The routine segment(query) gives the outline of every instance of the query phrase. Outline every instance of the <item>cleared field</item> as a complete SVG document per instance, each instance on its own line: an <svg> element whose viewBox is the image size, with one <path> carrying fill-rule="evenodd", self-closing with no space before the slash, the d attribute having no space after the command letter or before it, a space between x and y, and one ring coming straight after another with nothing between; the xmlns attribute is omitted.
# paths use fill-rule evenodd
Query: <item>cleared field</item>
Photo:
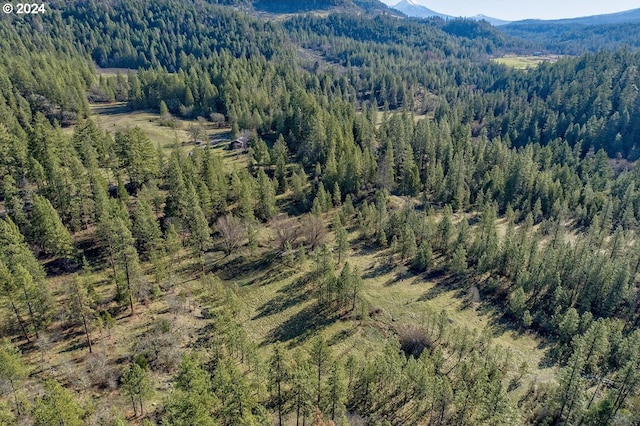
<svg viewBox="0 0 640 426"><path fill-rule="evenodd" d="M187 122L183 120L177 120L182 128L176 129L160 125L159 114L153 112L145 111L129 111L125 103L111 103L109 104L97 104L91 105L91 112L98 125L103 129L108 131L113 134L119 131L125 131L134 127L140 127L154 143L159 143L165 148L172 148L189 140L188 132L185 130L188 126Z"/></svg>
<svg viewBox="0 0 640 426"><path fill-rule="evenodd" d="M176 118L177 127L173 128L162 125L160 115L153 111L130 111L125 103L110 103L106 104L91 104L92 117L100 127L113 135L119 131L125 131L137 126L142 129L154 144L159 144L168 153L175 148L180 148L187 152L200 147L195 146L188 131L189 126L197 124L195 120L188 120ZM205 146L211 141L221 141L212 148L221 155L227 159L227 163L233 165L245 165L244 156L239 156L237 151L231 151L225 150L228 144L224 141L228 140L230 133L230 128L217 128L206 122L201 138L203 142L201 146ZM68 133L72 133L73 128L67 128Z"/></svg>
<svg viewBox="0 0 640 426"><path fill-rule="evenodd" d="M537 67L540 64L544 62L556 62L560 57L556 55L544 56L525 56L507 55L500 58L491 59L495 62L517 69L521 69L523 70Z"/></svg>

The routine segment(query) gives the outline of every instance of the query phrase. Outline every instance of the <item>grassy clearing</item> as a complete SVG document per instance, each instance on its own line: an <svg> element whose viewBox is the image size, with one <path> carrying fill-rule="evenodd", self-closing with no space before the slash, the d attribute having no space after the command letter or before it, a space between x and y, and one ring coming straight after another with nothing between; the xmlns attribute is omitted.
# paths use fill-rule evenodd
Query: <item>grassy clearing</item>
<svg viewBox="0 0 640 426"><path fill-rule="evenodd" d="M336 357L344 361L350 352L364 359L382 352L386 341L395 337L396 330L404 325L421 325L428 313L445 310L453 327L463 327L474 330L478 333L488 330L493 338L493 343L512 352L513 371L524 361L529 365L529 374L524 377L523 384L513 394L515 399L521 395L532 381L545 382L553 380L556 369L541 366L545 353L540 340L529 334L521 334L505 326L501 319L501 313L493 309L468 305L465 299L466 291L448 286L443 277L416 276L405 266L388 267L388 251L372 251L365 249L353 249L347 261L353 266L358 266L364 277L363 298L366 302L367 310L376 314L362 321L355 319L336 319L329 321L315 315L314 309L313 284L305 282L305 277L312 266L311 259L305 266L287 267L279 259L262 266L242 261L220 276L240 286L243 309L240 320L251 337L260 343L262 355L269 356L272 341L281 340L292 348L306 346L312 337L321 334L329 342Z"/></svg>
<svg viewBox="0 0 640 426"><path fill-rule="evenodd" d="M110 77L114 77L119 74L126 78L129 73L135 74L139 73L137 69L120 68L101 68L96 66L96 71L97 75L101 76Z"/></svg>
<svg viewBox="0 0 640 426"><path fill-rule="evenodd" d="M91 104L92 117L100 127L114 135L119 131L125 131L137 126L143 130L154 144L159 144L168 155L174 148L179 148L186 152L196 149L204 148L211 140L229 140L231 128L216 128L211 123L206 123L202 137L203 144L197 148L193 143L188 131L189 126L196 123L196 121L176 118L178 126L174 128L161 125L161 118L159 114L153 111L131 111L127 108L126 103L110 103L106 104ZM246 165L246 155L242 155L237 151L226 150L228 145L225 141L211 147L215 152L222 156L230 167L242 166ZM69 128L67 132L72 133L73 128Z"/></svg>
<svg viewBox="0 0 640 426"><path fill-rule="evenodd" d="M528 56L506 55L500 58L491 59L495 62L517 69L525 70L527 69L536 68L540 64L544 62L555 62L560 58L556 55L542 56Z"/></svg>
<svg viewBox="0 0 640 426"><path fill-rule="evenodd" d="M134 127L140 127L154 143L158 143L162 146L169 149L176 147L189 140L189 136L186 130L188 126L186 121L178 120L182 128L174 129L161 125L159 121L159 115L155 113L147 111L129 111L125 103L110 103L108 104L95 104L91 105L91 109L92 115L100 127L114 134L119 131L125 131Z"/></svg>
<svg viewBox="0 0 640 426"><path fill-rule="evenodd" d="M273 342L282 341L291 349L306 348L314 336L321 335L328 341L336 358L343 363L350 353L363 360L381 354L387 341L395 338L396 330L404 325L421 325L427 313L445 310L452 327L466 327L480 333L488 329L493 337L493 343L511 351L513 370L525 360L529 366L530 373L524 377L522 385L510 395L516 401L533 381L544 382L553 380L555 369L540 367L545 353L539 340L533 335L520 335L503 324L500 311L485 307L470 306L466 303L464 290L448 285L444 276L414 274L396 260L390 267L388 250L370 250L360 246L355 234L350 235L352 248L346 261L360 269L364 279L362 297L366 302L366 311L376 313L362 320L355 318L327 318L316 313L313 285L307 277L313 266L312 255L306 263L289 266L272 250L268 235L262 232L259 247L252 256L246 248L229 257L218 251L207 253L207 269L219 277L225 287L236 289L239 312L236 317L253 341L259 344L258 349L264 360L270 356ZM184 352L192 349L199 338L205 337L204 330L209 321L202 319L201 309L208 304L200 300L198 295L215 296L215 288L203 288L197 278L199 274L191 256L186 251L171 265L175 275L172 286L155 299L136 304L133 317L125 307L114 315L115 324L110 330L93 328L94 353L103 354L119 372L129 362L135 342L143 338L158 320L168 320L179 337L177 344ZM115 389L96 396L86 382L89 355L84 338L78 327L65 330L61 322L52 326L50 347L45 362L40 362L38 350L30 353L30 363L45 374L45 369L53 372L54 376L66 381L86 399L93 399L98 406L107 402L116 405L119 411L132 415L129 401ZM169 394L172 375L156 371L153 375L154 395L145 403L150 411ZM95 274L96 290L104 304L115 307L115 302L108 302L116 291L105 270ZM62 289L73 276L60 276L48 279L58 299L64 299ZM176 300L180 301L181 309L175 310Z"/></svg>

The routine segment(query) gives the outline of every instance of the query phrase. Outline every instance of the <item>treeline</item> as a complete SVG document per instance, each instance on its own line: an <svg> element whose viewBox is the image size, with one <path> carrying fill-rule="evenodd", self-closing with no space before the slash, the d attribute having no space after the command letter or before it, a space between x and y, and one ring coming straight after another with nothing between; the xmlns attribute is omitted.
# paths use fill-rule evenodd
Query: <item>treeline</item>
<svg viewBox="0 0 640 426"><path fill-rule="evenodd" d="M640 48L638 41L639 30L636 23L623 23L600 25L568 24L533 23L534 22L500 26L498 30L510 36L528 40L533 44L527 51L531 52L537 50L552 54L573 55L581 55L588 52L594 53L601 50L616 50L629 47L636 49Z"/></svg>
<svg viewBox="0 0 640 426"><path fill-rule="evenodd" d="M478 62L483 50L500 48L500 36L477 28L465 37L451 37L441 22L405 21L386 16L332 14L325 18L305 16L289 19L282 25L262 22L226 8L200 5L206 9L192 15L181 6L170 2L147 5L151 13L141 14L138 6L122 1L122 7L132 9L131 13L113 15L111 8L90 3L74 2L33 24L42 25L53 48L92 56L97 65L152 69L137 77L100 80L94 90L100 100L129 100L133 108L159 108L163 100L171 113L191 117L222 114L239 128L254 128L265 134L274 131L287 135L279 117L295 106L289 104L289 96L297 90L361 106L365 103L420 112L434 112L439 118L445 114L472 126L474 137L485 128L490 139L500 136L519 146L534 142L548 143L558 138L581 146L583 154L591 147L633 160L638 154L632 149L639 130L633 117L637 116L637 55L629 51L597 54L543 65L528 73L512 71L492 63ZM75 111L82 108L82 103L75 102L57 111L56 105L34 105L50 117L61 118L65 109ZM287 43L294 43L322 56L314 62L295 58ZM70 46L71 39L59 37L69 31L64 22L74 27L76 45ZM291 72L301 65L316 74ZM49 85L36 93L48 99ZM85 74L85 83L74 83L75 88L86 87L90 77ZM158 42L154 34L159 28L166 36ZM136 58L141 51L148 53L152 58ZM234 40L237 34L252 35ZM73 116L62 121L69 123Z"/></svg>
<svg viewBox="0 0 640 426"><path fill-rule="evenodd" d="M88 105L85 93L86 89L93 81L91 70L85 59L75 54L75 50L66 52L57 46L58 40L46 33L33 35L33 28L26 25L14 25L10 18L4 18L0 24L0 68L1 72L0 95L0 124L10 134L18 138L24 138L24 129L29 128L36 114L41 113L51 120L67 125L86 115L88 111ZM64 33L60 33L59 37L64 37Z"/></svg>
<svg viewBox="0 0 640 426"><path fill-rule="evenodd" d="M283 88L291 94L298 89L332 100L340 99L359 108L365 103L420 112L434 112L438 118L447 113L450 121L459 120L472 126L474 137L485 129L490 140L500 136L519 146L537 142L546 144L558 139L581 145L583 154L590 148L605 149L610 156L621 155L632 160L636 157L633 142L638 132L636 121L638 77L635 72L638 56L630 51L597 54L543 65L527 73L511 71L499 65L471 61L496 38L490 34L468 38L451 37L434 24L409 21L405 22L383 16L374 18L344 14L333 14L326 18L307 16L292 18L284 23L284 28L271 28L280 35L322 56L320 60L300 63L317 75L290 73L296 66L287 48L272 49L273 39L254 29L260 52L247 59L237 59L241 52L227 44L214 52L184 52L176 59L163 55L149 65L179 70L179 74L169 74L157 68L129 82L129 86L114 90L115 97L128 98L134 108L158 108L162 100L172 113L190 117L220 113L240 127L256 128L263 134L273 131L287 135L272 104L286 115L289 99L280 92ZM254 28L257 24L249 18L228 12L219 16L229 25ZM153 28L153 21L141 26Z"/></svg>
<svg viewBox="0 0 640 426"><path fill-rule="evenodd" d="M70 25L75 36L67 41L82 53L90 56L99 67L140 68L163 66L170 72L175 72L186 65L181 62L186 55L199 59L209 58L212 54L225 51L236 57L248 58L258 56L271 57L286 50L282 42L282 32L275 24L254 19L234 10L205 3L168 1L158 2L143 2L119 1L117 8L110 4L80 1L69 3L51 3L52 13L44 16L43 23L52 34L56 34L60 26Z"/></svg>
<svg viewBox="0 0 640 426"><path fill-rule="evenodd" d="M627 49L615 52L602 51L596 54L588 54L578 58L564 59L555 64L543 64L534 70L502 80L493 87L498 90L484 100L494 99L488 103L496 107L485 109L480 115L487 121L489 134L501 134L504 138L508 135L513 144L522 145L532 142L548 143L556 139L565 140L571 145L581 144L583 154L588 148L603 149L612 157L619 155L634 161L638 156L634 145L640 131L639 123L635 118L639 107L638 98L638 86L640 82L637 70L640 59L638 53Z"/></svg>

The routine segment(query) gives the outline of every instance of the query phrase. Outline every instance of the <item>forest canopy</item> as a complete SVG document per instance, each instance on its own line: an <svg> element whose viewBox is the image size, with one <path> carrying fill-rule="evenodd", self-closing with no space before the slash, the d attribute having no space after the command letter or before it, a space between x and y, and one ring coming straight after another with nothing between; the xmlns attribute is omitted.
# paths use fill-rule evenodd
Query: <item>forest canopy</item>
<svg viewBox="0 0 640 426"><path fill-rule="evenodd" d="M294 2L240 1L51 1L46 15L0 17L0 328L0 379L8 390L0 401L1 424L143 425L358 424L633 424L639 422L640 356L640 242L640 178L636 164L640 154L640 54L634 44L603 46L600 37L610 38L627 27L589 27L582 39L564 43L565 30L529 27L541 37L523 41L524 28L502 32L484 22L402 19L375 1L317 1L291 11ZM499 55L537 48L542 44L568 56L523 71L490 60Z"/></svg>

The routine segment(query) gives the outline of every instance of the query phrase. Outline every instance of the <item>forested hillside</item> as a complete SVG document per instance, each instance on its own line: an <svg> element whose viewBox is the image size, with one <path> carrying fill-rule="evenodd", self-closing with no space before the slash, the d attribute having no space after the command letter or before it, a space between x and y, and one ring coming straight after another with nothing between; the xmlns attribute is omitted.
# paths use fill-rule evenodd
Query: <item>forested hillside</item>
<svg viewBox="0 0 640 426"><path fill-rule="evenodd" d="M640 49L639 28L636 17L627 21L607 24L597 21L591 24L585 23L554 21L545 22L533 21L524 21L499 27L500 31L508 35L528 40L537 50L566 55L579 55L589 52L594 53L601 50L618 50L629 46L635 50Z"/></svg>
<svg viewBox="0 0 640 426"><path fill-rule="evenodd" d="M385 6L372 1L309 2L315 11L273 9L273 1L102 1L51 1L45 14L0 16L0 352L0 378L6 391L0 402L0 424L71 425L394 425L635 424L640 422L640 241L640 176L635 164L640 155L640 56L635 47L599 50L521 71L490 61L491 56L532 48L532 43L502 34L485 22L404 19L385 13Z"/></svg>

